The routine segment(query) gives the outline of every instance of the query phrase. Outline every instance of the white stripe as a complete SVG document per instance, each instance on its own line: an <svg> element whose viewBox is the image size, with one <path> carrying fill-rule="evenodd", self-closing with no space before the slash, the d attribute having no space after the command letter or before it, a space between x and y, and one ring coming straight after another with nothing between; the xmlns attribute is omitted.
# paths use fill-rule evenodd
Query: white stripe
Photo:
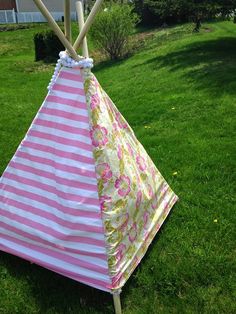
<svg viewBox="0 0 236 314"><path fill-rule="evenodd" d="M39 112L36 118L38 118L44 120L60 123L70 126L71 126L83 129L89 129L89 126L87 122L77 121L72 120L65 118L54 115L52 115L44 113Z"/></svg>
<svg viewBox="0 0 236 314"><path fill-rule="evenodd" d="M27 135L27 136L26 140L40 145L45 145L49 147L57 149L67 153L73 153L78 155L78 159L79 157L79 155L84 157L93 158L93 154L92 151L88 151L81 148L78 148L74 146L67 145L61 144L52 140L45 139L31 135Z"/></svg>
<svg viewBox="0 0 236 314"><path fill-rule="evenodd" d="M76 140L91 145L91 138L89 137L78 134L76 134L52 128L35 124L33 126L32 124L31 130L39 131L44 133L51 134L69 139Z"/></svg>
<svg viewBox="0 0 236 314"><path fill-rule="evenodd" d="M65 214L56 208L39 202L35 200L32 200L26 197L20 196L11 192L5 191L3 196L10 199L15 200L22 203L26 205L29 205L29 201L31 206L39 209L48 213L51 213L59 218L69 222L78 223L94 226L101 227L102 224L101 219L90 218L77 216L68 214ZM99 208L98 207L97 212L99 212Z"/></svg>
<svg viewBox="0 0 236 314"><path fill-rule="evenodd" d="M32 240L26 238L8 230L4 229L0 227L0 232L2 232L2 233L13 237L17 237L18 239L26 242L30 244L32 243L33 244L40 246L40 247L49 249L55 252L61 253L65 255L67 255L73 257L82 261L89 262L92 264L97 265L101 267L106 268L108 267L107 262L106 260L96 257L91 256L81 255L77 253L72 253L67 251L63 251L59 249L53 247L49 245L45 245Z"/></svg>
<svg viewBox="0 0 236 314"><path fill-rule="evenodd" d="M72 159L65 158L57 156L54 155L54 154L42 151L28 147L25 147L23 144L20 148L20 151L29 153L30 154L40 157L49 159L53 161L54 160L55 160L59 163L66 165L70 165L71 166L79 169L85 172L88 170L89 171L91 171L95 173L95 165L91 164L83 163L83 162Z"/></svg>
<svg viewBox="0 0 236 314"><path fill-rule="evenodd" d="M8 225L16 228L32 235L33 236L37 236L38 238L63 247L77 250L81 250L87 252L92 252L105 254L105 248L91 244L83 243L68 241L64 241L54 237L49 234L45 233L34 228L28 226L24 224L19 223L16 221L12 221L12 219L4 218L6 217L1 217L2 222L3 222Z"/></svg>
<svg viewBox="0 0 236 314"><path fill-rule="evenodd" d="M63 104L49 101L46 101L44 108L54 109L61 110L66 112L75 114L83 116L88 117L88 113L87 109L84 109L78 108Z"/></svg>
<svg viewBox="0 0 236 314"><path fill-rule="evenodd" d="M86 103L86 99L84 95L75 94L70 92L66 92L54 90L52 89L50 93L50 95L66 98L71 99L75 101L78 101Z"/></svg>
<svg viewBox="0 0 236 314"><path fill-rule="evenodd" d="M56 83L61 84L59 85L64 85L70 87L78 88L80 89L84 89L83 83L81 82L76 81L63 78L59 77L58 77L56 81Z"/></svg>
<svg viewBox="0 0 236 314"><path fill-rule="evenodd" d="M81 71L80 69L75 69L66 67L62 67L61 71L76 75L76 76L81 77L82 81L83 80L82 76Z"/></svg>
<svg viewBox="0 0 236 314"><path fill-rule="evenodd" d="M66 207L69 207L76 210L77 209L85 211L90 210L88 211L98 212L98 206L94 205L90 205L86 203L86 199L85 198L85 203L80 203L75 201L69 200L67 200L58 196L53 193L34 187L17 182L17 188L26 191L36 194L39 196L42 196L59 203ZM16 185L16 181L6 178L5 177L2 181L3 184L7 184L11 186L11 187L15 187Z"/></svg>
<svg viewBox="0 0 236 314"><path fill-rule="evenodd" d="M53 174L56 173L57 176L63 178L84 183L88 183L94 185L98 184L97 183L97 179L84 176L82 176L77 174L64 171L58 169L52 166L28 160L28 159L23 158L16 156L14 159L15 162L18 162L23 165L28 165L36 169L40 170L42 169L49 172Z"/></svg>
<svg viewBox="0 0 236 314"><path fill-rule="evenodd" d="M14 250L27 255L30 257L32 256L43 262L41 263L47 263L52 265L52 267L55 266L65 270L66 271L70 271L75 273L79 275L83 275L88 277L91 278L102 280L109 282L109 277L106 275L101 274L96 272L83 269L81 267L73 265L49 256L31 249L27 248L23 246L1 238L1 242L6 246Z"/></svg>
<svg viewBox="0 0 236 314"><path fill-rule="evenodd" d="M82 261L88 262L95 265L105 268L108 268L107 261L97 257L81 255L76 253L72 253L67 251L63 251L59 249L55 248L51 246L42 244L24 237L17 234L8 230L4 229L0 227L0 232L9 236L14 237L27 243L36 245L42 248L46 248L51 250L52 251L60 253L65 255L70 256Z"/></svg>
<svg viewBox="0 0 236 314"><path fill-rule="evenodd" d="M76 236L87 237L100 240L104 240L104 235L100 233L77 230L75 230L69 229L58 224L52 220L48 220L48 219L38 215L36 215L27 211L25 211L14 206L10 206L9 204L2 203L0 202L2 210L15 214L24 218L29 219L37 223L39 223L47 227L48 227L54 231L62 233L65 236Z"/></svg>
<svg viewBox="0 0 236 314"><path fill-rule="evenodd" d="M9 165L8 169L8 173L14 174L21 177L45 184L54 188L58 191L65 193L72 194L82 197L87 197L91 198L98 199L98 192L96 191L91 191L84 189L80 188L76 188L64 185L60 183L58 183L54 180L47 178L43 176L39 176L26 171L14 168Z"/></svg>

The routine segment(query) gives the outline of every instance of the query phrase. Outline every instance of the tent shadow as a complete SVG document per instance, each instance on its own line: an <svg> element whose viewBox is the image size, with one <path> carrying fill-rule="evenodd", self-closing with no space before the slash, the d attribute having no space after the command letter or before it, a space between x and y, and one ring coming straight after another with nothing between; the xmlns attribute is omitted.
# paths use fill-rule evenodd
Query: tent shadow
<svg viewBox="0 0 236 314"><path fill-rule="evenodd" d="M204 90L208 93L211 93L215 95L220 95L223 93L236 94L235 82L236 74L236 38L230 37L221 37L215 40L197 41L183 47L177 51L168 53L148 60L144 65L150 65L155 72L162 68L166 67L169 72L182 71L182 76L195 86L196 89ZM224 71L224 76L222 76L222 68ZM229 69L228 72L224 69Z"/></svg>
<svg viewBox="0 0 236 314"><path fill-rule="evenodd" d="M27 281L27 286L30 287L30 298L34 300L41 313L79 313L83 314L98 313L112 313L113 306L113 302L111 294L96 289L67 278L34 264L9 254L1 252L1 266L7 270L7 272L11 277ZM27 302L27 295L24 301Z"/></svg>
<svg viewBox="0 0 236 314"><path fill-rule="evenodd" d="M45 313L52 312L56 314L72 313L76 313L87 314L93 314L97 313L106 314L113 313L113 301L111 293L101 291L70 279L48 270L44 268L7 253L1 252L1 266L6 269L8 274L14 278L27 281L27 286L30 287L30 297L34 299L40 311L39 313ZM130 291L137 286L136 276L141 269L138 266L131 275L122 290L122 304L128 296ZM171 214L167 216L166 221L154 238L149 247L141 262L143 264L145 272L145 260L150 258L150 253L154 250L161 235L165 228L166 224L170 218ZM26 298L24 302L28 302Z"/></svg>
<svg viewBox="0 0 236 314"><path fill-rule="evenodd" d="M126 61L127 61L127 58L122 58L124 59L112 60L107 60L96 63L93 69L92 70L93 73L95 74L104 69L108 69L114 67L114 66L118 66L122 64Z"/></svg>

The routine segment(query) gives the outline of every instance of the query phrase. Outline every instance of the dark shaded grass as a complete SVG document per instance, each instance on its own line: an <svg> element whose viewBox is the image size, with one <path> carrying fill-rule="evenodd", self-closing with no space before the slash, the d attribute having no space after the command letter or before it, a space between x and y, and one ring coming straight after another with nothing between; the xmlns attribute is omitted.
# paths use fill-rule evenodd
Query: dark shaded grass
<svg viewBox="0 0 236 314"><path fill-rule="evenodd" d="M159 169L181 199L155 239L139 267L123 289L122 300L125 313L236 313L235 296L236 286L235 269L235 126L234 120L236 81L236 26L230 22L206 24L210 31L192 34L187 25L165 30L158 31L142 51L128 59L115 63L106 62L95 67L94 72L106 90L130 124ZM7 254L0 253L0 313L112 313L112 298L107 294L90 288ZM29 126L46 93L46 87L51 75L53 68L40 63L34 64L31 40L33 30L22 30L19 38L19 31L0 35L1 43L13 45L14 40L19 44L25 37L25 41L17 52L13 46L1 57L0 88L0 140L1 158L0 171L3 171Z"/></svg>

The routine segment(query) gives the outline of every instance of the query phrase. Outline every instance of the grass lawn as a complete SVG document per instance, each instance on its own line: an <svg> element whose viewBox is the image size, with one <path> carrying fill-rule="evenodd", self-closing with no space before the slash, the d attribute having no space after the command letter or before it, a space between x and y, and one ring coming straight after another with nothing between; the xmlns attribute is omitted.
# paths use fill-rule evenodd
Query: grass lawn
<svg viewBox="0 0 236 314"><path fill-rule="evenodd" d="M180 198L167 221L155 239L143 261L124 287L121 297L124 313L129 314L205 313L209 314L236 313L235 213L233 209L235 204L235 133L233 116L235 112L236 96L236 25L229 21L205 24L199 34L193 34L188 25L156 31L141 50L126 60L114 63L106 62L98 65L93 69L100 82L127 120L163 175ZM33 62L34 56L32 37L36 31L46 27L39 25L34 28L0 33L0 173L2 173L28 128L47 92L46 88L53 71L53 66ZM77 283L15 257L1 252L0 257L0 313L7 314L21 313L40 313L44 314L63 313L112 313L113 309L112 299L110 295Z"/></svg>

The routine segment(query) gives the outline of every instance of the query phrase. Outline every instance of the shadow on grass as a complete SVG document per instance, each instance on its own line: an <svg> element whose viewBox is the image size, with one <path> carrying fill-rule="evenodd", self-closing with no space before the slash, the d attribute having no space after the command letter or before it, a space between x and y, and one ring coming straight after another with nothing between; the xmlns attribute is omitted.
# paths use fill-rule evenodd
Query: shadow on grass
<svg viewBox="0 0 236 314"><path fill-rule="evenodd" d="M126 57L116 60L108 60L110 59L103 61L97 63L92 71L94 73L96 73L100 71L105 69L105 70L113 67L121 65L128 60L128 57Z"/></svg>
<svg viewBox="0 0 236 314"><path fill-rule="evenodd" d="M27 287L29 287L30 295L25 295L25 300L21 303L28 304L33 299L40 314L41 313L55 313L59 314L70 313L93 314L97 313L108 314L114 312L113 305L113 300L111 294L88 286L65 277L22 259L7 253L1 252L1 266L6 269L8 274L17 280L19 279L27 282ZM140 286L136 278L140 266L135 269L135 270L125 285L122 289L122 297L124 303L126 292ZM150 258L150 254L155 247L169 219L170 214L161 229L156 235L143 258L141 264L144 264L146 260ZM29 308L33 308L31 304ZM23 311L25 309L19 309Z"/></svg>
<svg viewBox="0 0 236 314"><path fill-rule="evenodd" d="M14 256L1 252L1 264L13 278L27 280L27 287L30 287L30 295L25 296L24 304L28 304L33 299L40 313L79 313L83 314L102 313L111 313L113 308L113 302L112 297L109 293L98 290L62 276L53 272ZM29 308L33 308L31 304Z"/></svg>
<svg viewBox="0 0 236 314"><path fill-rule="evenodd" d="M223 37L214 40L198 41L185 46L180 50L168 53L148 60L145 64L149 64L154 70L158 70L162 67L168 67L170 72L175 71L182 71L185 78L193 82L196 88L202 89L209 93L209 91L218 95L225 92L231 94L236 94L235 80L236 76L236 38L230 37Z"/></svg>

